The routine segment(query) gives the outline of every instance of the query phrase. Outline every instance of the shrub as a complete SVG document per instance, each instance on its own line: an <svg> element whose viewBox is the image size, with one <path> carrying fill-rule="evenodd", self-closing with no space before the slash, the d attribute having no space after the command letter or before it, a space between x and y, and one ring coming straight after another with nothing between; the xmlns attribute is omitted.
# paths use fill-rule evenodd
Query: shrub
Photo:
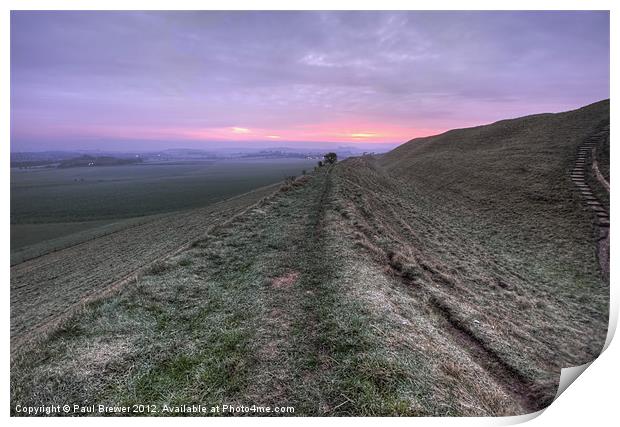
<svg viewBox="0 0 620 427"><path fill-rule="evenodd" d="M324 155L325 164L326 163L333 164L337 162L337 154L333 152L331 152Z"/></svg>

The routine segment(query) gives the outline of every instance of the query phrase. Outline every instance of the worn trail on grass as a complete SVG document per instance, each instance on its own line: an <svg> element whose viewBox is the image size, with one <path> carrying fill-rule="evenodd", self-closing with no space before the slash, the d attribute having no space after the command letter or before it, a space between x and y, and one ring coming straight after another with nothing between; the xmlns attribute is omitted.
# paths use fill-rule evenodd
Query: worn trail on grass
<svg viewBox="0 0 620 427"><path fill-rule="evenodd" d="M330 169L326 168L314 176L295 197L295 205L280 204L271 215L279 217L285 230L278 244L289 248L285 253L278 252L272 267L276 276L269 279L270 291L266 294L267 306L261 325L257 340L260 344L260 366L256 369L264 378L254 384L247 393L257 401L269 404L277 402L295 405L299 412L323 414L328 406L324 395L325 389L318 384L329 369L327 361L329 356L321 345L318 335L321 320L316 308L316 301L321 298L323 281L328 280L329 273L322 245L324 216L330 187ZM305 205L306 209L298 209L297 204ZM316 365L321 366L319 375Z"/></svg>
<svg viewBox="0 0 620 427"><path fill-rule="evenodd" d="M40 332L48 325L86 301L116 284L131 277L153 262L168 256L274 191L275 186L268 186L221 202L208 207L165 217L151 222L133 227L16 265L11 268L11 343L13 351L32 337L31 333Z"/></svg>
<svg viewBox="0 0 620 427"><path fill-rule="evenodd" d="M476 363L493 377L500 387L520 405L526 412L532 412L541 409L541 405L544 401L542 396L536 393L535 384L524 376L516 369L508 363L495 351L481 339L462 322L455 315L450 307L442 301L441 293L429 286L423 285L419 281L409 278L407 272L403 270L403 265L393 259L393 253L384 254L389 260L389 268L390 274L401 282L405 289L414 290L412 297L421 302L425 301L434 317L438 328L443 331L462 349L469 354ZM369 231L363 230L365 238L379 247L380 245Z"/></svg>

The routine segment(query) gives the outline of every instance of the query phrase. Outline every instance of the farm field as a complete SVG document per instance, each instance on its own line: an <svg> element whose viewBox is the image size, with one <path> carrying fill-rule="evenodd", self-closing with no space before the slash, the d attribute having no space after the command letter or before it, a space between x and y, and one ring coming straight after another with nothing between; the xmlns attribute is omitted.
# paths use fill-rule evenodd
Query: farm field
<svg viewBox="0 0 620 427"><path fill-rule="evenodd" d="M71 242L94 237L135 222L137 218L206 206L214 202L283 180L288 175L300 175L303 169L312 169L316 163L312 160L294 159L256 160L226 160L209 162L163 163L152 163L124 166L62 169L48 168L11 171L11 250L16 261L27 258L33 254L45 253L45 241L51 241L48 248L56 250Z"/></svg>
<svg viewBox="0 0 620 427"><path fill-rule="evenodd" d="M54 239L71 234L82 232L89 229L101 227L110 224L110 220L103 220L99 221L72 222L58 223L45 223L23 224L11 224L11 250L15 251L27 246L33 245L41 242Z"/></svg>

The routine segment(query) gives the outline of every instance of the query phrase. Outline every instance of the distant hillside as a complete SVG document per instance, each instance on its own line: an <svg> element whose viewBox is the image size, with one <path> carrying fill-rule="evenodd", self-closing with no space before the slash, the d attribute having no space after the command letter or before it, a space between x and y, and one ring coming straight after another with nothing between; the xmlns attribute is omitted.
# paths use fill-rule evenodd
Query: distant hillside
<svg viewBox="0 0 620 427"><path fill-rule="evenodd" d="M116 166L123 165L140 163L143 161L141 157L120 158L109 156L94 156L84 155L79 157L63 160L59 163L58 168L88 167L111 166Z"/></svg>

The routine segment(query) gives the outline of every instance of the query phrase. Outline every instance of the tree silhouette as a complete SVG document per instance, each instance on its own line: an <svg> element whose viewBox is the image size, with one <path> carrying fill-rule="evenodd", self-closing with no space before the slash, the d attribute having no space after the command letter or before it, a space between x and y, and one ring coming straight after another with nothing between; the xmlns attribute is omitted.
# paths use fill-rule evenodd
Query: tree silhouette
<svg viewBox="0 0 620 427"><path fill-rule="evenodd" d="M333 152L331 152L324 155L325 163L333 164L337 162L337 154Z"/></svg>

